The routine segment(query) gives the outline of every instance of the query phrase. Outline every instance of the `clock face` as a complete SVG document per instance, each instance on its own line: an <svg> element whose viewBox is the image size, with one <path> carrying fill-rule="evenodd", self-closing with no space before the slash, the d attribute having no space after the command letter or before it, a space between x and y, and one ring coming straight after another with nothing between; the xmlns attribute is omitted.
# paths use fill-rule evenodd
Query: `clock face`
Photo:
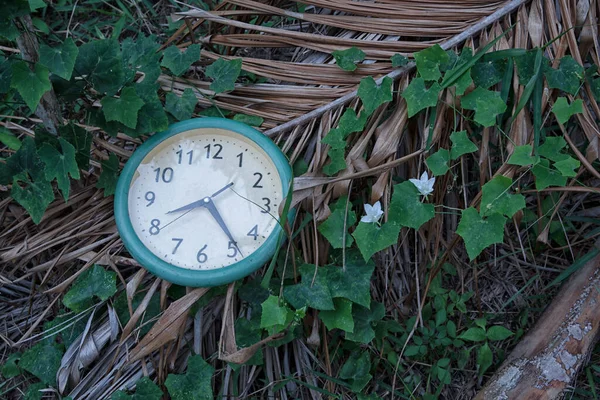
<svg viewBox="0 0 600 400"><path fill-rule="evenodd" d="M278 209L284 199L282 180L274 163L262 148L245 136L230 130L214 128L201 128L184 131L169 137L154 147L142 160L137 167L130 182L128 193L127 209L132 228L144 247L161 260L176 267L189 270L216 270L244 260L252 256L277 228L279 216Z"/></svg>

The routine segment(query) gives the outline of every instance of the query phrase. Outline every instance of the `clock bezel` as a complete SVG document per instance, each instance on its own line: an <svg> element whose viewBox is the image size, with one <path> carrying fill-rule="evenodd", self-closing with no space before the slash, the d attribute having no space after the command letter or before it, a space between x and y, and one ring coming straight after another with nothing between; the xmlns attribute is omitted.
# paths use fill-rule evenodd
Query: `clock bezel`
<svg viewBox="0 0 600 400"><path fill-rule="evenodd" d="M272 161L276 168L281 179L283 199L287 198L292 183L292 172L288 159L272 141L257 130L240 122L223 118L207 117L178 122L171 125L167 130L155 134L135 150L125 165L117 183L114 200L114 209L116 225L124 245L136 261L153 274L172 283L184 286L199 287L213 287L229 283L246 277L266 263L275 253L283 229L278 223L262 245L250 255L242 260L224 267L208 270L195 270L179 267L162 260L146 247L135 232L129 215L128 204L130 185L138 167L148 153L165 140L187 131L206 128L213 128L227 130L245 137L250 140L263 150Z"/></svg>

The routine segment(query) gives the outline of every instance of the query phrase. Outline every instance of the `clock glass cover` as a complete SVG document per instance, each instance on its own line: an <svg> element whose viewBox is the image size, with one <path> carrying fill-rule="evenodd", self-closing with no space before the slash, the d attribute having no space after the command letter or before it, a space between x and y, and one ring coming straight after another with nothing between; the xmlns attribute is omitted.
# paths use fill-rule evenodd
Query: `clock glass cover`
<svg viewBox="0 0 600 400"><path fill-rule="evenodd" d="M285 201L291 178L291 171L286 158L272 142L259 132L243 124L219 118L204 118L176 123L167 131L155 135L135 151L120 177L115 198L115 214L119 231L127 248L140 263L152 272L172 282L188 286L212 286L233 281L247 275L262 265L273 255L282 230L279 223L279 209Z"/></svg>

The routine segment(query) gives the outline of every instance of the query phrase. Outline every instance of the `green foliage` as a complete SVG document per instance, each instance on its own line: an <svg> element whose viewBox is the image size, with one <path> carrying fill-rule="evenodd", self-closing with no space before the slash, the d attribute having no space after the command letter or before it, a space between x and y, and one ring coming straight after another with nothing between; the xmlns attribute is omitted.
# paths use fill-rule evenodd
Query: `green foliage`
<svg viewBox="0 0 600 400"><path fill-rule="evenodd" d="M402 92L401 96L406 100L408 108L408 116L412 117L420 111L427 108L436 106L441 87L437 82L433 83L429 88L426 88L424 78L414 78L410 83L406 89Z"/></svg>
<svg viewBox="0 0 600 400"><path fill-rule="evenodd" d="M430 156L425 160L428 167L432 172L434 176L439 176L443 175L449 171L450 152L446 149L440 148L438 151Z"/></svg>
<svg viewBox="0 0 600 400"><path fill-rule="evenodd" d="M51 47L45 44L41 44L39 50L40 64L44 65L53 73L66 80L70 80L79 51L72 38L67 38L62 44Z"/></svg>
<svg viewBox="0 0 600 400"><path fill-rule="evenodd" d="M241 122L251 126L259 127L263 124L264 120L262 117L254 115L241 114L238 114L234 115L233 120Z"/></svg>
<svg viewBox="0 0 600 400"><path fill-rule="evenodd" d="M161 312L160 303L160 296L157 294L153 294L143 315L137 323L136 328L140 328L139 334L142 338L144 336L149 332L153 325L150 321L154 320ZM123 292L114 300L114 307L120 322L123 327L129 322L130 318L127 296L125 292ZM131 302L132 309L135 311L142 301L145 296L145 293L136 293Z"/></svg>
<svg viewBox="0 0 600 400"><path fill-rule="evenodd" d="M400 54L395 54L391 57L392 67L396 68L404 66L408 64L408 58Z"/></svg>
<svg viewBox="0 0 600 400"><path fill-rule="evenodd" d="M12 185L11 196L28 211L34 223L39 223L47 207L54 199L54 195L51 184L46 180L44 169L44 164L36 152L35 143L32 138L28 137L23 140L21 148L7 160L6 164L0 164L0 183L8 183L12 180Z"/></svg>
<svg viewBox="0 0 600 400"><path fill-rule="evenodd" d="M343 248L345 239L345 247L350 247L353 243L353 238L348 232L349 228L353 226L356 222L356 214L352 209L351 204L348 204L348 200L347 196L341 196L336 202L331 205L331 214L324 222L319 225L318 230L329 242L333 248Z"/></svg>
<svg viewBox="0 0 600 400"><path fill-rule="evenodd" d="M88 308L94 304L94 296L103 301L106 300L116 293L116 273L111 271L107 271L99 265L96 264L86 270L77 278L69 291L65 295L63 299L63 304L68 308L75 312L81 312Z"/></svg>
<svg viewBox="0 0 600 400"><path fill-rule="evenodd" d="M380 321L385 315L385 307L380 303L372 301L369 308L356 304L353 305L353 312L354 328L353 332L346 332L345 336L348 340L360 343L370 343L375 337L375 329L378 325Z"/></svg>
<svg viewBox="0 0 600 400"><path fill-rule="evenodd" d="M566 141L562 137L558 136L556 137L547 137L544 143L539 147L538 151L539 155L544 157L552 161L560 161L565 159L569 157L568 155L563 153L562 151L567 145Z"/></svg>
<svg viewBox="0 0 600 400"><path fill-rule="evenodd" d="M66 140L72 145L74 146L76 152L75 159L79 168L82 169L87 170L89 166L90 152L91 150L92 136L89 134L82 128L72 123L62 126L59 129L60 136Z"/></svg>
<svg viewBox="0 0 600 400"><path fill-rule="evenodd" d="M6 379L13 378L21 374L21 370L17 364L20 359L22 354L20 352L16 352L9 355L2 367L0 369L0 374Z"/></svg>
<svg viewBox="0 0 600 400"><path fill-rule="evenodd" d="M75 70L77 75L86 76L86 81L90 83L98 92L106 94L110 96L115 95L125 82L126 78L123 68L123 64L121 50L118 42L114 39L103 39L89 42L81 46L75 64Z"/></svg>
<svg viewBox="0 0 600 400"><path fill-rule="evenodd" d="M161 66L168 68L174 75L179 76L188 70L191 65L200 58L200 45L196 44L193 44L183 51L173 45L165 49L161 63Z"/></svg>
<svg viewBox="0 0 600 400"><path fill-rule="evenodd" d="M565 177L577 177L577 172L573 170L580 167L580 161L573 158L569 156L569 157L561 161L555 162L554 167Z"/></svg>
<svg viewBox="0 0 600 400"><path fill-rule="evenodd" d="M289 309L286 305L280 305L279 297L270 295L261 305L262 309L260 327L269 329L273 334L283 330L292 322L294 315L293 311Z"/></svg>
<svg viewBox="0 0 600 400"><path fill-rule="evenodd" d="M477 355L477 366L480 377L487 371L492 364L493 360L493 354L487 342L479 348Z"/></svg>
<svg viewBox="0 0 600 400"><path fill-rule="evenodd" d="M62 346L50 342L42 341L23 353L19 362L19 367L24 370L32 374L41 380L44 384L55 385L56 383L56 375L61 363L61 361L64 351Z"/></svg>
<svg viewBox="0 0 600 400"><path fill-rule="evenodd" d="M474 121L485 127L489 127L495 125L497 115L503 113L507 107L501 97L499 92L491 91L478 87L467 95L462 97L461 104L464 109L473 110L475 111Z"/></svg>
<svg viewBox="0 0 600 400"><path fill-rule="evenodd" d="M500 82L503 78L507 68L507 59L495 59L487 61L483 60L473 65L471 72L475 86L487 89Z"/></svg>
<svg viewBox="0 0 600 400"><path fill-rule="evenodd" d="M29 385L25 394L24 400L40 400L43 398L44 394L41 390L46 388L46 384L38 382L33 384Z"/></svg>
<svg viewBox="0 0 600 400"><path fill-rule="evenodd" d="M337 298L333 300L334 304L334 310L324 310L319 313L320 317L328 330L337 329L352 333L354 329L354 322L352 316L352 302L344 298Z"/></svg>
<svg viewBox="0 0 600 400"><path fill-rule="evenodd" d="M473 62L473 58L472 49L465 47L461 52L460 56L454 63L450 62L449 64L454 64L452 68L445 73L444 78L445 81L448 77L457 76L456 80L453 83L456 88L456 95L462 96L466 90L471 84L473 80L471 76L471 68L466 69L464 68Z"/></svg>
<svg viewBox="0 0 600 400"><path fill-rule="evenodd" d="M330 130L328 134L323 138L322 143L327 144L331 147L328 152L330 159L330 163L324 166L323 171L328 175L332 175L346 168L345 155L346 139L351 133L363 131L367 118L367 114L363 112L358 118L353 109L347 108L341 117L337 128Z"/></svg>
<svg viewBox="0 0 600 400"><path fill-rule="evenodd" d="M535 177L535 185L537 190L540 191L548 187L553 186L563 186L567 183L567 178L558 170L550 166L550 162L546 159L542 158L539 163L538 163L533 167L532 171Z"/></svg>
<svg viewBox="0 0 600 400"><path fill-rule="evenodd" d="M137 120L138 113L144 104L144 102L137 94L134 88L128 87L123 89L119 98L109 97L110 96L105 97L101 100L102 108L106 121L117 121L132 129L136 129L138 118Z"/></svg>
<svg viewBox="0 0 600 400"><path fill-rule="evenodd" d="M551 111L555 114L556 118L561 124L565 124L569 119L573 115L577 113L583 113L583 99L576 99L573 103L569 104L566 98L562 97L559 97L554 104Z"/></svg>
<svg viewBox="0 0 600 400"><path fill-rule="evenodd" d="M417 70L420 76L426 81L437 81L441 76L440 68L446 65L450 60L449 56L439 45L435 44L435 45L413 54L416 62Z"/></svg>
<svg viewBox="0 0 600 400"><path fill-rule="evenodd" d="M506 221L505 217L499 214L492 214L485 218L481 217L475 208L470 207L462 211L462 217L456 231L464 240L468 255L471 260L474 260L484 249L493 244L502 242L504 234L504 225Z"/></svg>
<svg viewBox="0 0 600 400"><path fill-rule="evenodd" d="M396 185L395 184L392 196L389 213L389 220L406 227L418 229L426 222L434 217L435 213L433 204L427 204L420 201L421 194L413 183L407 181Z"/></svg>
<svg viewBox="0 0 600 400"><path fill-rule="evenodd" d="M346 71L353 71L357 69L356 63L364 60L366 56L364 52L360 49L355 47L350 48L345 50L338 50L331 52L336 61L336 64L342 69Z"/></svg>
<svg viewBox="0 0 600 400"><path fill-rule="evenodd" d="M556 88L575 96L579 90L584 74L584 68L575 61L572 57L567 55L561 58L559 68L555 70L546 65L544 69L545 76L548 83L549 88Z"/></svg>
<svg viewBox="0 0 600 400"><path fill-rule="evenodd" d="M45 172L47 181L57 180L58 187L62 193L65 201L68 201L70 185L69 175L74 179L79 179L80 175L78 166L75 157L75 148L69 142L62 138L58 138L62 152L60 152L54 147L46 143L44 143L38 152L40 158L46 167Z"/></svg>
<svg viewBox="0 0 600 400"><path fill-rule="evenodd" d="M477 151L478 147L468 138L466 131L456 131L451 134L450 137L452 144L450 151L450 159L454 160L465 154L471 153Z"/></svg>
<svg viewBox="0 0 600 400"><path fill-rule="evenodd" d="M52 87L49 78L49 70L44 66L39 63L34 64L33 71L25 61L20 61L11 63L11 71L12 75L11 82L11 87L17 90L27 105L32 111L36 110L39 102L45 92L49 91Z"/></svg>
<svg viewBox="0 0 600 400"><path fill-rule="evenodd" d="M380 106L385 103L389 102L393 99L391 87L393 82L391 78L387 77L384 78L380 85L377 84L373 78L369 76L361 79L358 90L358 95L363 103L364 111L367 115L371 114Z"/></svg>
<svg viewBox="0 0 600 400"><path fill-rule="evenodd" d="M370 356L368 351L364 351L356 350L351 354L342 367L338 376L342 379L347 380L351 383L350 389L356 393L361 391L368 383L372 379L372 375L369 373L371 366Z"/></svg>
<svg viewBox="0 0 600 400"><path fill-rule="evenodd" d="M193 355L188 360L186 373L181 375L169 374L165 382L168 392L173 400L214 400L213 394L211 380L215 370L198 355Z"/></svg>
<svg viewBox="0 0 600 400"><path fill-rule="evenodd" d="M387 248L397 243L399 233L401 228L400 225L394 222L388 222L378 226L377 224L360 222L353 233L354 238L359 249L365 260L368 260L377 252Z"/></svg>
<svg viewBox="0 0 600 400"><path fill-rule="evenodd" d="M186 120L191 118L193 112L198 101L192 89L190 88L186 88L180 97L172 92L166 94L165 110L179 120Z"/></svg>
<svg viewBox="0 0 600 400"><path fill-rule="evenodd" d="M214 79L209 88L217 94L234 90L235 88L235 82L240 74L242 65L242 59L238 58L227 61L227 60L220 58L214 62L214 63L207 67L205 72L207 76Z"/></svg>
<svg viewBox="0 0 600 400"><path fill-rule="evenodd" d="M539 157L535 156L532 156L532 145L523 145L521 146L515 146L514 150L507 162L509 164L522 166L526 166L535 164L539 161Z"/></svg>
<svg viewBox="0 0 600 400"><path fill-rule="evenodd" d="M507 177L499 175L494 178L482 187L481 212L482 217L494 214L500 214L510 218L517 212L525 207L525 199L523 195L519 194L510 194L509 190L512 184L512 180Z"/></svg>
<svg viewBox="0 0 600 400"><path fill-rule="evenodd" d="M134 394L127 394L121 390L114 392L111 397L111 400L159 400L162 398L163 394L159 387L148 377L142 377L136 384L136 389Z"/></svg>
<svg viewBox="0 0 600 400"><path fill-rule="evenodd" d="M111 153L108 160L102 162L102 172L97 182L96 187L104 189L104 195L107 196L113 195L115 192L118 179L119 161L115 154Z"/></svg>

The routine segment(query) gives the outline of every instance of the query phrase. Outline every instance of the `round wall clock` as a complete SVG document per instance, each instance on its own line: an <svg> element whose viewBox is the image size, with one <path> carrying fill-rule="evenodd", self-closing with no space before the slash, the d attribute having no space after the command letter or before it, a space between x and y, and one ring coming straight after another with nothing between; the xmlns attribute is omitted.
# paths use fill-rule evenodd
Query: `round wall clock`
<svg viewBox="0 0 600 400"><path fill-rule="evenodd" d="M170 282L185 286L206 287L225 284L247 276L269 260L275 252L282 230L279 221L279 208L285 201L293 175L288 160L276 145L260 132L242 123L220 118L201 118L176 123L166 131L154 135L136 150L126 164L118 182L115 195L115 220L125 246L136 260L149 271Z"/></svg>

